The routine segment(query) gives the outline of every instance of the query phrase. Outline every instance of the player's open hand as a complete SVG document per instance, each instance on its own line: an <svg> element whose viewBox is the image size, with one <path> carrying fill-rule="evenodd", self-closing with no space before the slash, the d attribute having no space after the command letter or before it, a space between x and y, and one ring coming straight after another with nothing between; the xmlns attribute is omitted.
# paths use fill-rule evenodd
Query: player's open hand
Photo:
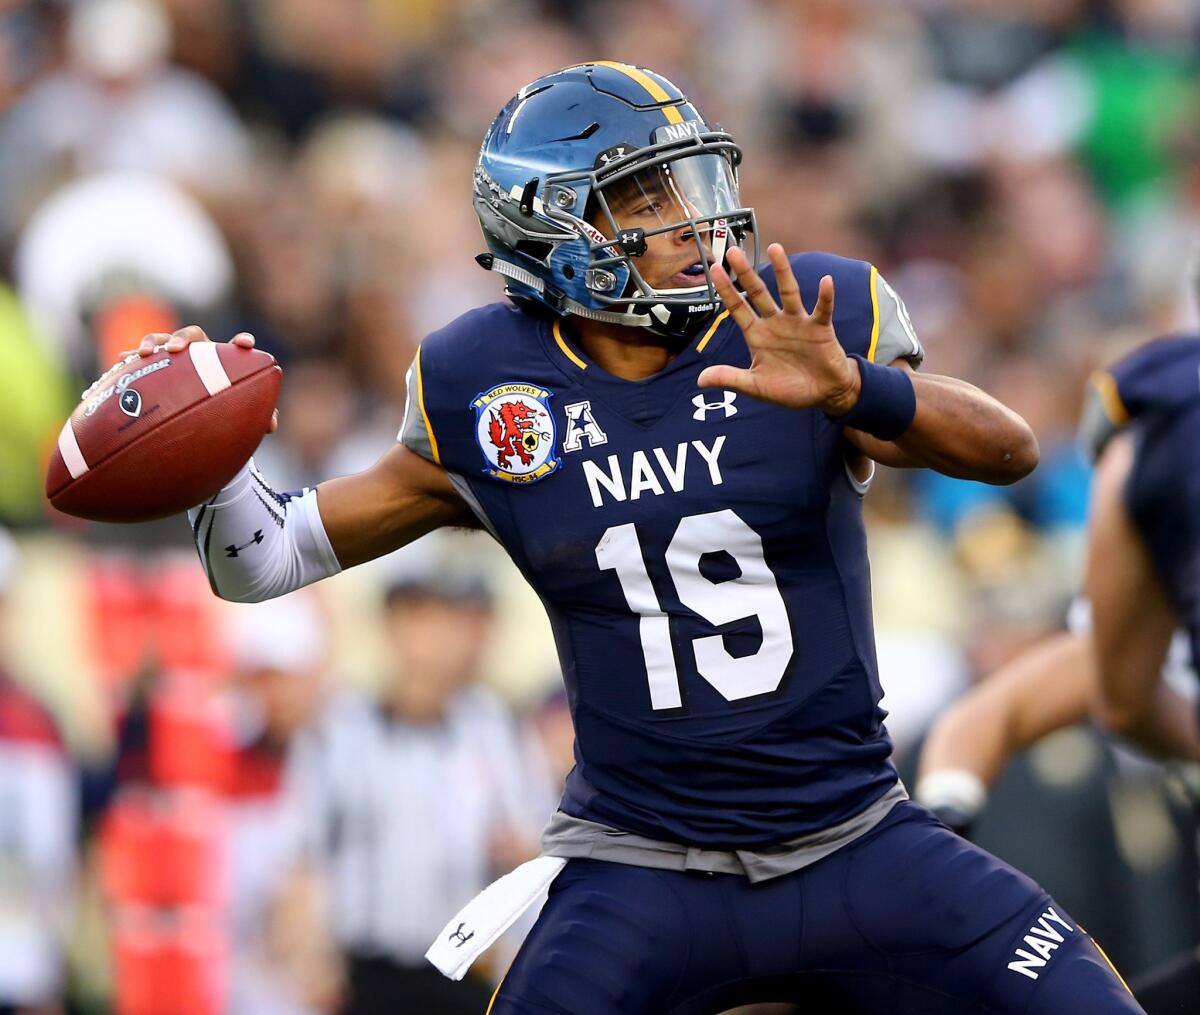
<svg viewBox="0 0 1200 1015"><path fill-rule="evenodd" d="M697 381L700 387L729 389L791 408L818 407L836 416L845 413L856 403L861 383L856 363L847 356L838 341L832 323L834 304L834 282L828 274L821 279L816 303L811 314L804 307L797 282L783 247L772 243L767 252L776 273L781 306L777 304L741 248L731 248L727 258L745 290L745 295L738 291L727 272L718 264L710 270L720 298L744 334L752 360L748 370L726 365L707 367Z"/></svg>
<svg viewBox="0 0 1200 1015"><path fill-rule="evenodd" d="M188 325L172 333L153 333L143 336L136 349L123 351L120 355L121 359L134 356L148 357L159 351L164 350L168 353L180 353L193 342L206 342L211 341L203 329L195 325ZM229 340L231 344L250 349L255 348L255 337L249 333L242 332L235 335ZM267 430L268 434L274 432L278 425L278 410L274 410Z"/></svg>

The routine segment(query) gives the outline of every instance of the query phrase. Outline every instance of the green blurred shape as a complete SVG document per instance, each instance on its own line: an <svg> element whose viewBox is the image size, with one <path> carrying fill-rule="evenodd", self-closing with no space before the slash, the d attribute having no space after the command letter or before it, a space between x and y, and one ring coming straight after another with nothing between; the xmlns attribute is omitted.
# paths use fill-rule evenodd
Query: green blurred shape
<svg viewBox="0 0 1200 1015"><path fill-rule="evenodd" d="M1198 107L1198 58L1191 46L1173 46L1124 39L1108 33L1090 33L1076 40L1069 50L1084 71L1092 87L1094 107L1092 121L1078 148L1107 204L1119 205L1148 187L1165 185L1174 168L1173 146Z"/></svg>
<svg viewBox="0 0 1200 1015"><path fill-rule="evenodd" d="M57 434L73 405L66 377L47 355L19 301L11 288L0 281L0 522L21 525L38 520L44 512L43 486L45 465Z"/></svg>

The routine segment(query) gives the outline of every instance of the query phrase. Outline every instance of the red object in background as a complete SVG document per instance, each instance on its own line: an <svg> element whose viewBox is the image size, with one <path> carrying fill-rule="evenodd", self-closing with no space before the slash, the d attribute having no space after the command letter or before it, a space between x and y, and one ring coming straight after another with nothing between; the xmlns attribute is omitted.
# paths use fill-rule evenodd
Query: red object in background
<svg viewBox="0 0 1200 1015"><path fill-rule="evenodd" d="M123 557L104 557L91 560L86 571L84 593L84 615L90 651L106 683L112 687L119 687L133 677L148 659L150 628L149 606L138 568L132 559Z"/></svg>
<svg viewBox="0 0 1200 1015"><path fill-rule="evenodd" d="M226 647L220 635L215 615L218 603L210 588L203 570L194 554L174 556L162 561L155 574L147 578L147 590L152 597L149 613L153 624L157 662L165 670L182 670L205 671L211 674L226 672L229 660Z"/></svg>
<svg viewBox="0 0 1200 1015"><path fill-rule="evenodd" d="M109 688L118 689L150 663L159 669L205 671L212 680L226 671L229 662L227 647L221 638L216 613L219 606L195 555L173 552L150 565L125 555L98 556L89 561L85 572L83 610L89 652Z"/></svg>
<svg viewBox="0 0 1200 1015"><path fill-rule="evenodd" d="M228 987L228 948L219 922L211 913L188 909L165 912L126 906L115 913L113 932L116 990L115 1015L222 1015Z"/></svg>
<svg viewBox="0 0 1200 1015"><path fill-rule="evenodd" d="M103 820L100 836L101 881L106 900L119 906L193 907L215 912L225 905L228 897L229 829L225 802L214 795L193 791L132 790L119 794Z"/></svg>
<svg viewBox="0 0 1200 1015"><path fill-rule="evenodd" d="M152 783L160 787L197 787L219 792L224 791L231 783L235 752L227 713L214 693L211 679L206 672L178 671L160 677L149 705L149 772Z"/></svg>
<svg viewBox="0 0 1200 1015"><path fill-rule="evenodd" d="M94 315L92 327L97 341L99 362L103 364L115 362L123 351L135 348L144 335L155 333L171 333L180 327L178 315L169 303L150 294L134 293L111 301Z"/></svg>
<svg viewBox="0 0 1200 1015"><path fill-rule="evenodd" d="M117 365L100 379L65 422L47 471L45 493L55 508L68 514L99 521L137 522L179 514L204 501L232 479L258 446L270 423L283 375L271 354L223 343L194 343L180 353L161 352Z"/></svg>

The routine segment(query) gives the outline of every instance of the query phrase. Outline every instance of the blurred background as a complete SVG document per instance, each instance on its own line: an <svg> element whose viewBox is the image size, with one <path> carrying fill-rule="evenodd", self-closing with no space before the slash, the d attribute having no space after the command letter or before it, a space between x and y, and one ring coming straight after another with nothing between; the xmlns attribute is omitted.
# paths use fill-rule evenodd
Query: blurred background
<svg viewBox="0 0 1200 1015"><path fill-rule="evenodd" d="M365 468L392 443L404 408L403 376L421 336L501 292L472 259L484 246L469 202L470 175L485 126L521 84L558 67L599 57L648 65L670 77L746 149L741 186L767 241L872 260L907 303L932 371L970 379L1025 415L1041 441L1042 466L1024 482L1002 490L927 474L879 476L868 500L880 664L901 768L910 772L924 730L942 707L1037 638L1061 628L1078 581L1090 473L1073 440L1085 381L1095 367L1145 337L1197 324L1187 271L1200 230L1199 0L43 0L0 0L0 524L0 706L0 1012L161 1014L481 1011L519 939L513 934L450 996L420 956L447 918L495 875L531 856L570 759L571 735L549 630L536 598L487 538L449 533L275 603L234 608L211 597L182 518L136 528L86 524L51 512L41 494L46 459L81 390L142 334L198 322L219 340L246 329L284 365L280 428L255 456L278 490ZM1082 727L1056 735L1019 760L996 789L978 841L1041 880L1133 976L1200 939L1194 816L1163 773Z"/></svg>

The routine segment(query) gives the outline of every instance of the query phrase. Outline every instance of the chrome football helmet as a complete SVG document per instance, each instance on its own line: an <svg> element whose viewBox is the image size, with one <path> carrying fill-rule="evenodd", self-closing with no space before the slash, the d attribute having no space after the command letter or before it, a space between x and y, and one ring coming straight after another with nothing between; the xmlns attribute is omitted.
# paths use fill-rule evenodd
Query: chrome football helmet
<svg viewBox="0 0 1200 1015"><path fill-rule="evenodd" d="M519 304L537 304L559 315L571 314L627 326L644 327L668 337L689 337L711 320L721 306L709 268L723 261L730 246L753 242L746 255L757 264L758 250L754 210L740 206L737 169L742 152L727 132L711 128L675 84L651 71L620 63L595 62L548 74L524 87L502 109L485 136L475 170L473 201L489 250L478 262L506 276L506 293ZM695 244L695 260L672 279L678 286L654 288L639 270L638 259L647 251L647 238L666 232ZM643 225L630 229L625 212L636 205Z"/></svg>

